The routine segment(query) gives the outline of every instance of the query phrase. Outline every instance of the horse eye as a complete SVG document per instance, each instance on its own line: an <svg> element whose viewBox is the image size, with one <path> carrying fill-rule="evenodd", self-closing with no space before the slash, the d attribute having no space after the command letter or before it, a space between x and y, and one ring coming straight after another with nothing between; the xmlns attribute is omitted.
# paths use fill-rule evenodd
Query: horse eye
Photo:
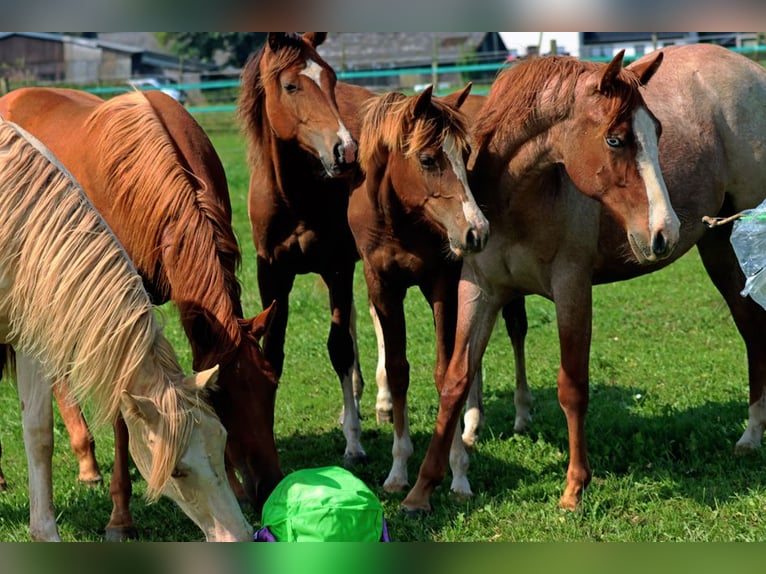
<svg viewBox="0 0 766 574"><path fill-rule="evenodd" d="M436 159L431 155L423 154L419 156L419 161L422 167L426 169L430 169L436 166Z"/></svg>
<svg viewBox="0 0 766 574"><path fill-rule="evenodd" d="M604 139L608 145L613 148L620 148L624 146L623 141L620 137L611 135L613 136L608 136Z"/></svg>
<svg viewBox="0 0 766 574"><path fill-rule="evenodd" d="M283 85L283 89L288 93L290 94L295 93L298 89L296 85L291 83L288 83Z"/></svg>
<svg viewBox="0 0 766 574"><path fill-rule="evenodd" d="M184 478L188 476L188 470L177 467L171 472L171 477L177 479Z"/></svg>

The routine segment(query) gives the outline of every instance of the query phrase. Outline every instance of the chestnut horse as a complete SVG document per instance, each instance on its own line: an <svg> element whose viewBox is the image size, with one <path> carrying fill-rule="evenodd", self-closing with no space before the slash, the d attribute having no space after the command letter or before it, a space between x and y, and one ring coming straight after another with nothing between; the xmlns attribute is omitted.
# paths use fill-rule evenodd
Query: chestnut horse
<svg viewBox="0 0 766 574"><path fill-rule="evenodd" d="M357 144L341 118L335 96L336 75L315 50L326 34L307 33L302 36L270 33L264 46L250 58L242 72L242 85L238 109L248 144L248 156L251 174L248 201L253 240L257 253L257 270L260 295L264 305L276 300L276 311L270 330L264 338L264 353L278 374L282 374L290 292L297 274L318 273L329 289L331 324L327 345L332 365L340 380L343 394L343 432L346 439L345 464L353 464L367 459L361 443L359 401L363 384L357 355L353 311L353 275L358 255L346 216L349 194L359 175L356 160ZM360 89L347 117L353 118L369 92Z"/></svg>
<svg viewBox="0 0 766 574"><path fill-rule="evenodd" d="M60 541L52 497L51 463L53 441L51 388L55 381L66 378L72 396L91 401L97 423L112 421L121 413L130 431L130 452L147 483L147 496L154 500L162 494L170 496L203 531L208 540L249 540L253 534L225 477L224 452L226 432L215 414L200 398L215 380L218 367L186 378L171 346L162 334L149 296L135 267L115 235L68 173L38 140L12 123L0 120L0 211L3 215L0 239L0 342L15 349L15 368L21 405L23 431L29 469L30 533L33 540Z"/></svg>
<svg viewBox="0 0 766 574"><path fill-rule="evenodd" d="M477 150L472 160L471 187L490 221L492 232L487 246L481 253L465 255L458 291L458 314L455 347L442 384L436 427L416 483L401 505L408 511L429 510L431 490L443 479L451 437L471 380L479 365L500 308L526 293L538 293L555 301L562 359L558 377L558 397L568 423L570 456L567 485L560 502L564 508L576 508L591 476L586 450L584 420L588 404L588 360L591 324L591 287L593 280L644 272L668 262L671 253L682 251L689 236L683 236L678 250L680 223L670 203L658 161L659 124L651 111L659 105L654 98L648 107L638 87L649 82L647 91L679 74L677 61L661 65L663 54L659 52L627 69L622 69L622 52L606 65L564 57L537 58L508 68L499 75L473 127ZM696 209L708 210L711 202L701 202L696 193L685 201ZM689 205L681 205L686 228L700 225L684 214ZM684 82L675 82L670 91L683 94ZM669 68L662 79L654 80L655 71ZM678 160L684 162L689 154L681 153ZM700 136L687 134L690 143ZM666 126L676 120L667 116Z"/></svg>
<svg viewBox="0 0 766 574"><path fill-rule="evenodd" d="M592 283L602 283L624 280L653 271L676 260L695 245L709 276L728 304L734 321L745 343L749 370L749 418L747 428L734 447L738 453L746 452L760 448L766 423L765 336L763 332L766 316L761 306L740 295L745 279L730 243L732 224L708 229L702 223L703 218L712 215L727 217L758 205L766 196L766 178L761 151L766 143L766 122L761 111L766 104L766 74L762 67L724 48L705 44L663 49L665 63L643 92L645 101L664 127L658 150L663 173L672 203L682 222L681 240L671 258L648 267L638 265L634 259L625 259L625 250L613 221L602 219L598 238L601 260L592 264ZM523 326L526 322L523 296L512 301L516 309L508 318ZM576 225L593 225L600 213L590 215L592 221L581 219ZM519 331L513 343L524 346L524 335ZM575 194L568 181L564 193ZM517 416L528 416L528 412L517 409ZM640 67L651 55L633 64Z"/></svg>
<svg viewBox="0 0 766 574"><path fill-rule="evenodd" d="M462 254L483 249L489 233L488 222L475 202L468 185L465 163L470 149L466 121L458 110L470 92L470 83L464 90L444 99L432 97L432 86L415 97L393 92L368 100L362 111L362 129L360 141L360 165L365 175L365 182L353 192L349 204L349 222L363 262L369 297L385 347L385 369L392 396L394 429L393 466L384 484L386 491L402 491L408 486L407 461L413 450L410 438L406 404L409 381L409 364L407 360L404 300L408 287L418 285L432 309L437 341L435 380L440 383L452 349L455 328L457 286ZM452 490L465 495L463 465L467 466L467 460L455 458ZM458 454L465 454L461 444Z"/></svg>
<svg viewBox="0 0 766 574"><path fill-rule="evenodd" d="M239 285L235 273L241 255L231 225L231 210L225 173L211 142L190 114L174 100L158 91L123 94L106 102L88 93L63 89L28 88L14 91L0 99L0 114L21 125L44 142L77 179L126 248L140 272L155 304L172 300L179 309L181 321L191 345L194 370L203 370L220 363L218 389L209 398L228 433L226 452L229 471L236 468L244 483L245 495L258 508L282 476L273 434L273 415L277 378L261 352L258 341L268 327L271 307L252 319L243 319ZM129 505L131 493L124 424L116 424L116 458L110 489L115 507L105 533L110 540L136 537ZM56 394L71 435L88 447L91 439L78 406L68 404L64 388ZM92 449L83 449L93 459Z"/></svg>

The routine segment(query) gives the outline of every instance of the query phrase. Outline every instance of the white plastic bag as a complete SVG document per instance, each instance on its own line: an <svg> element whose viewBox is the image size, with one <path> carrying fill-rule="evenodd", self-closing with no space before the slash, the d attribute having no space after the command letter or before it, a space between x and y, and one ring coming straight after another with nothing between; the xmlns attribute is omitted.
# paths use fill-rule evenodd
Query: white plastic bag
<svg viewBox="0 0 766 574"><path fill-rule="evenodd" d="M766 309L766 200L754 209L744 211L738 219L734 222L730 240L741 267L746 277L745 287L741 292L742 297L749 296Z"/></svg>

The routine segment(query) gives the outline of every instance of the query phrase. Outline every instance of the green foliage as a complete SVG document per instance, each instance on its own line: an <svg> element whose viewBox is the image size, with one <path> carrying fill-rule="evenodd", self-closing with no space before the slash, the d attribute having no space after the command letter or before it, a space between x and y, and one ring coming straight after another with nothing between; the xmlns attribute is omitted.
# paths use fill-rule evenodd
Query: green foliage
<svg viewBox="0 0 766 574"><path fill-rule="evenodd" d="M484 358L486 423L468 469L474 497L466 502L449 495L450 474L432 497L433 513L413 520L398 511L404 494L386 494L381 487L391 464L392 427L374 422L376 347L360 268L355 282L360 354L367 385L362 401L362 440L371 461L355 471L380 497L394 541L614 541L762 541L766 488L763 452L739 458L732 451L746 423L748 395L745 350L723 302L706 275L695 251L665 270L634 280L595 288L591 375L591 398L587 426L593 481L586 493L581 513L561 512L556 504L563 490L568 457L566 425L557 398L558 343L553 303L538 297L529 297L528 375L534 397L533 420L526 435L513 434L513 356L501 323L497 325ZM344 440L338 421L342 394L325 349L330 323L326 288L316 276L299 276L292 294L284 371L277 398L275 432L284 471L342 463ZM431 378L434 349L431 314L420 293L413 290L407 298L409 360L411 364L410 421L415 452L408 469L413 483L434 426L438 397ZM90 490L75 484L76 463L68 448L66 432L56 414L54 473L55 503L62 535L67 540L99 540L111 508L106 484ZM26 471L17 395L11 382L0 383L0 437L3 447L2 465L10 485L8 493L0 494L0 541L29 540ZM248 179L244 141L237 131L215 131L211 135L229 179L234 224L244 257L240 275L245 313L251 315L262 309L257 294L254 251L250 237L246 201ZM167 498L148 506L141 497L146 485L135 470L133 511L143 540L201 540L200 530ZM189 348L172 306L165 306L166 332L189 370ZM107 481L113 458L111 429L97 431L98 458ZM247 510L255 527L259 517Z"/></svg>
<svg viewBox="0 0 766 574"><path fill-rule="evenodd" d="M158 41L179 56L190 58L197 58L204 62L212 62L217 51L222 51L228 53L228 60L224 63L237 68L242 67L250 54L254 53L265 41L266 33L260 32L159 32L157 35Z"/></svg>

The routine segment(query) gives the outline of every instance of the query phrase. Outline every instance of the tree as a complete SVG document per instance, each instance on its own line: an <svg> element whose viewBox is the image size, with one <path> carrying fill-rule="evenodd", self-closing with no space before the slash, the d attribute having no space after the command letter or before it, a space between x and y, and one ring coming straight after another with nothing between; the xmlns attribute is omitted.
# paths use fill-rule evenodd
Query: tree
<svg viewBox="0 0 766 574"><path fill-rule="evenodd" d="M267 33L259 32L161 32L156 34L159 42L180 57L189 58L196 58L203 62L213 62L216 54L221 52L226 54L227 58L223 65L230 65L239 68L243 66L249 56L261 47L265 40Z"/></svg>

